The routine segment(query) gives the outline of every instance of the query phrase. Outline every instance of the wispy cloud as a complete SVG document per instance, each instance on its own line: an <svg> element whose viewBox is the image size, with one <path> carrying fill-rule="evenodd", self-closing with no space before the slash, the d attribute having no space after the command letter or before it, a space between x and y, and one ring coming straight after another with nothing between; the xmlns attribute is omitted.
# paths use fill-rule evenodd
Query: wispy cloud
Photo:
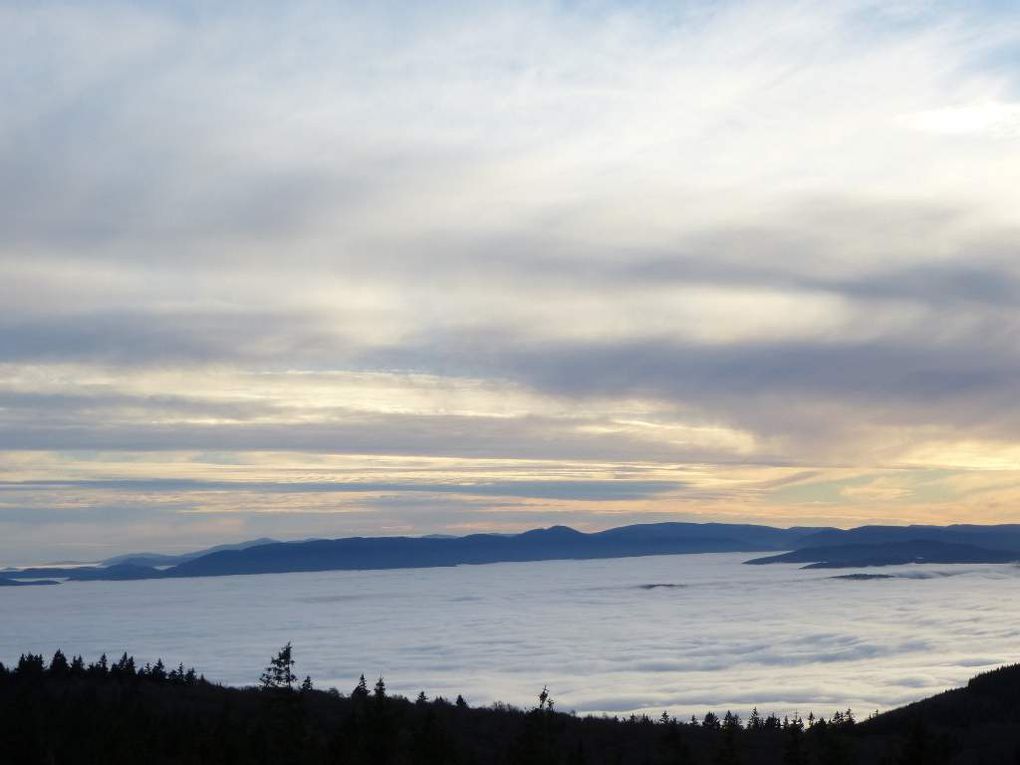
<svg viewBox="0 0 1020 765"><path fill-rule="evenodd" d="M9 454L61 453L44 478L69 481L95 451L121 453L103 480L133 480L131 456L154 451L439 457L584 461L607 471L651 462L727 468L732 503L745 502L738 465L781 470L1002 469L1020 433L1011 398L1018 370L1017 192L1020 16L1002 3L741 0L721 3L431 5L428 11L390 4L256 3L244 13L198 3L13 3L0 10L0 94L6 109L0 136L0 444ZM712 514L728 483L721 480L669 511ZM875 514L923 519L889 494L872 493ZM800 510L767 505L739 511L763 519ZM433 515L409 513L408 527L431 531ZM850 504L828 508L836 522L859 517ZM0 466L0 479L21 480L13 456ZM959 516L992 511L957 497ZM150 462L150 480L208 477L172 475ZM148 499L138 513L168 514ZM453 485L464 477L451 465L443 478Z"/></svg>

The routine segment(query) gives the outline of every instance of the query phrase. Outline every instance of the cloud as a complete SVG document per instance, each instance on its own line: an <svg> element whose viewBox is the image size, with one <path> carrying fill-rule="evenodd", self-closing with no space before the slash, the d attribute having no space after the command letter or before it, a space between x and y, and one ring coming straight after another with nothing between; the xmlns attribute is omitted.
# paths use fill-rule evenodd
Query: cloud
<svg viewBox="0 0 1020 765"><path fill-rule="evenodd" d="M136 492L220 492L345 493L412 492L485 496L598 501L613 501L642 498L650 495L682 490L684 485L678 482L628 480L614 481L523 481L462 483L454 484L437 482L409 484L363 481L335 482L295 481L286 483L263 481L201 481L186 479L110 480L49 481L29 482L0 482L0 489L21 491L72 488L81 489L124 490Z"/></svg>
<svg viewBox="0 0 1020 765"><path fill-rule="evenodd" d="M740 465L800 470L892 469L906 464L1001 470L1020 431L1011 401L1018 368L1017 174L1016 10L995 3L730 0L722 3L470 6L451 1L420 10L386 4L257 3L245 13L194 3L17 4L0 9L0 97L7 106L0 146L0 449L67 455L46 479L71 481L96 450L122 453L105 478L136 481L130 462L148 451L329 454L541 460L627 466L670 463L730 471L673 512L719 512L720 498L767 518L777 507L749 509ZM959 513L987 513L1013 496L1003 487ZM209 478L175 473L148 461L151 480ZM849 499L827 510L845 522L863 510ZM446 467L447 484L464 482L458 466Z"/></svg>
<svg viewBox="0 0 1020 765"><path fill-rule="evenodd" d="M955 136L964 136L985 135L1002 139L1014 139L1020 136L1020 104L991 102L971 104L928 111L913 116L910 123L919 130Z"/></svg>
<svg viewBox="0 0 1020 765"><path fill-rule="evenodd" d="M384 676L392 693L464 696L475 706L497 700L529 706L546 683L563 711L690 715L731 710L745 717L756 704L761 714L826 714L852 707L859 716L916 700L965 683L975 673L1017 660L1015 615L1001 607L1003 587L1014 587L1020 570L976 566L934 588L932 582L904 579L855 587L829 579L827 573L741 565L740 555L691 555L607 561L557 561L388 572L328 572L205 579L197 599L194 582L134 582L103 589L76 582L38 594L4 593L21 601L20 619L0 621L0 644L15 655L0 653L5 664L29 643L48 654L74 633L74 650L95 658L113 643L144 661L185 655L210 678L233 684L252 683L274 647L293 636L299 671L310 674L320 687L352 688L360 674ZM267 600L276 604L277 619L253 618L256 608ZM644 590L636 584L682 580L685 588ZM219 640L225 625L244 625L233 641ZM83 620L74 604L80 602L87 587L89 619Z"/></svg>

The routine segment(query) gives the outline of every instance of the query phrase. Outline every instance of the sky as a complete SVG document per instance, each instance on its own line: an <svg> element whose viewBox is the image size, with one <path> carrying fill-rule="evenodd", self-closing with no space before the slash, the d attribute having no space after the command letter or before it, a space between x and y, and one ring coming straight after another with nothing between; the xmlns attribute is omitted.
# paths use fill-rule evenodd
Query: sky
<svg viewBox="0 0 1020 765"><path fill-rule="evenodd" d="M640 521L713 520L795 525L885 523L1020 522L1020 219L1020 11L1014 3L895 0L619 2L344 3L58 2L0 2L0 521L0 563L97 559L128 550L178 551L245 538L512 531L558 523L591 530Z"/></svg>

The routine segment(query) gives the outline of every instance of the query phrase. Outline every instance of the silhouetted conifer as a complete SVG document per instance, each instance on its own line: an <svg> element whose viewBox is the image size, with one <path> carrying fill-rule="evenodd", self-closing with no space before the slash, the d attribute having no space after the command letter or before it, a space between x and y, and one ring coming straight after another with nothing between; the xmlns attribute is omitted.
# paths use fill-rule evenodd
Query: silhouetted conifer
<svg viewBox="0 0 1020 765"><path fill-rule="evenodd" d="M811 729L811 736L815 741L818 754L818 761L824 765L849 765L853 762L851 746L842 733L843 728L826 721L824 718L819 718Z"/></svg>
<svg viewBox="0 0 1020 765"><path fill-rule="evenodd" d="M538 711L542 711L546 708L546 704L550 701L550 697L548 687L544 686L538 697L539 698Z"/></svg>
<svg viewBox="0 0 1020 765"><path fill-rule="evenodd" d="M260 678L261 685L264 690L292 690L296 677L293 672L295 662L292 655L292 646L289 641L272 659Z"/></svg>
<svg viewBox="0 0 1020 765"><path fill-rule="evenodd" d="M784 718L784 728L786 735L784 746L783 761L784 765L807 765L807 755L805 750L803 720L796 715L792 719Z"/></svg>
<svg viewBox="0 0 1020 765"><path fill-rule="evenodd" d="M119 660L110 667L110 674L114 677L133 677L136 673L134 658L129 656L125 651Z"/></svg>
<svg viewBox="0 0 1020 765"><path fill-rule="evenodd" d="M44 660L41 654L35 655L28 653L20 656L16 671L19 676L33 678L42 677L45 669L45 665Z"/></svg>
<svg viewBox="0 0 1020 765"><path fill-rule="evenodd" d="M187 673L182 663L179 663L178 667L170 672L168 676L169 681L175 684L185 684Z"/></svg>
<svg viewBox="0 0 1020 765"><path fill-rule="evenodd" d="M752 710L748 719L747 729L757 731L764 728L764 722L756 706Z"/></svg>
<svg viewBox="0 0 1020 765"><path fill-rule="evenodd" d="M663 731L659 744L659 756L658 761L666 765L690 765L692 761L691 751L681 726L676 720L672 719L662 725ZM697 725L696 719L692 717L693 725Z"/></svg>
<svg viewBox="0 0 1020 765"><path fill-rule="evenodd" d="M50 675L58 678L66 676L70 673L70 667L64 653L58 649L54 654L50 662L49 671Z"/></svg>
<svg viewBox="0 0 1020 765"><path fill-rule="evenodd" d="M728 710L725 714L722 723L723 730L742 730L742 725L740 717Z"/></svg>
<svg viewBox="0 0 1020 765"><path fill-rule="evenodd" d="M357 699L363 699L367 697L369 693L367 687L366 679L364 673L359 677L359 681L351 694L352 698Z"/></svg>
<svg viewBox="0 0 1020 765"><path fill-rule="evenodd" d="M554 702L551 697L547 686L544 686L538 697L538 705L526 714L523 730L511 749L511 762L515 765L551 765L558 760L554 745L554 715L553 710Z"/></svg>

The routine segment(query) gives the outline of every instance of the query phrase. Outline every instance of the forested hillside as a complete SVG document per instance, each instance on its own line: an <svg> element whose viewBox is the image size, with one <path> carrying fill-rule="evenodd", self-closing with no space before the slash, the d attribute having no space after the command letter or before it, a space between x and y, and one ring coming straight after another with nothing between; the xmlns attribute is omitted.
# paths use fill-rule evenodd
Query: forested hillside
<svg viewBox="0 0 1020 765"><path fill-rule="evenodd" d="M126 654L112 663L104 657L87 664L79 658L23 656L15 667L0 667L0 763L14 765L77 763L274 763L414 764L605 765L804 765L1017 763L1020 750L1020 667L1009 667L975 678L968 686L862 722L848 709L827 716L781 717L755 711L745 720L723 710L680 721L665 712L658 718L579 717L557 711L553 697L543 688L530 710L500 705L474 709L462 699L410 699L388 695L382 678L372 685L362 680L348 693L316 690L311 678L298 681L289 645L269 663L258 686L243 689L220 687L180 665L170 670L161 663L140 667Z"/></svg>

